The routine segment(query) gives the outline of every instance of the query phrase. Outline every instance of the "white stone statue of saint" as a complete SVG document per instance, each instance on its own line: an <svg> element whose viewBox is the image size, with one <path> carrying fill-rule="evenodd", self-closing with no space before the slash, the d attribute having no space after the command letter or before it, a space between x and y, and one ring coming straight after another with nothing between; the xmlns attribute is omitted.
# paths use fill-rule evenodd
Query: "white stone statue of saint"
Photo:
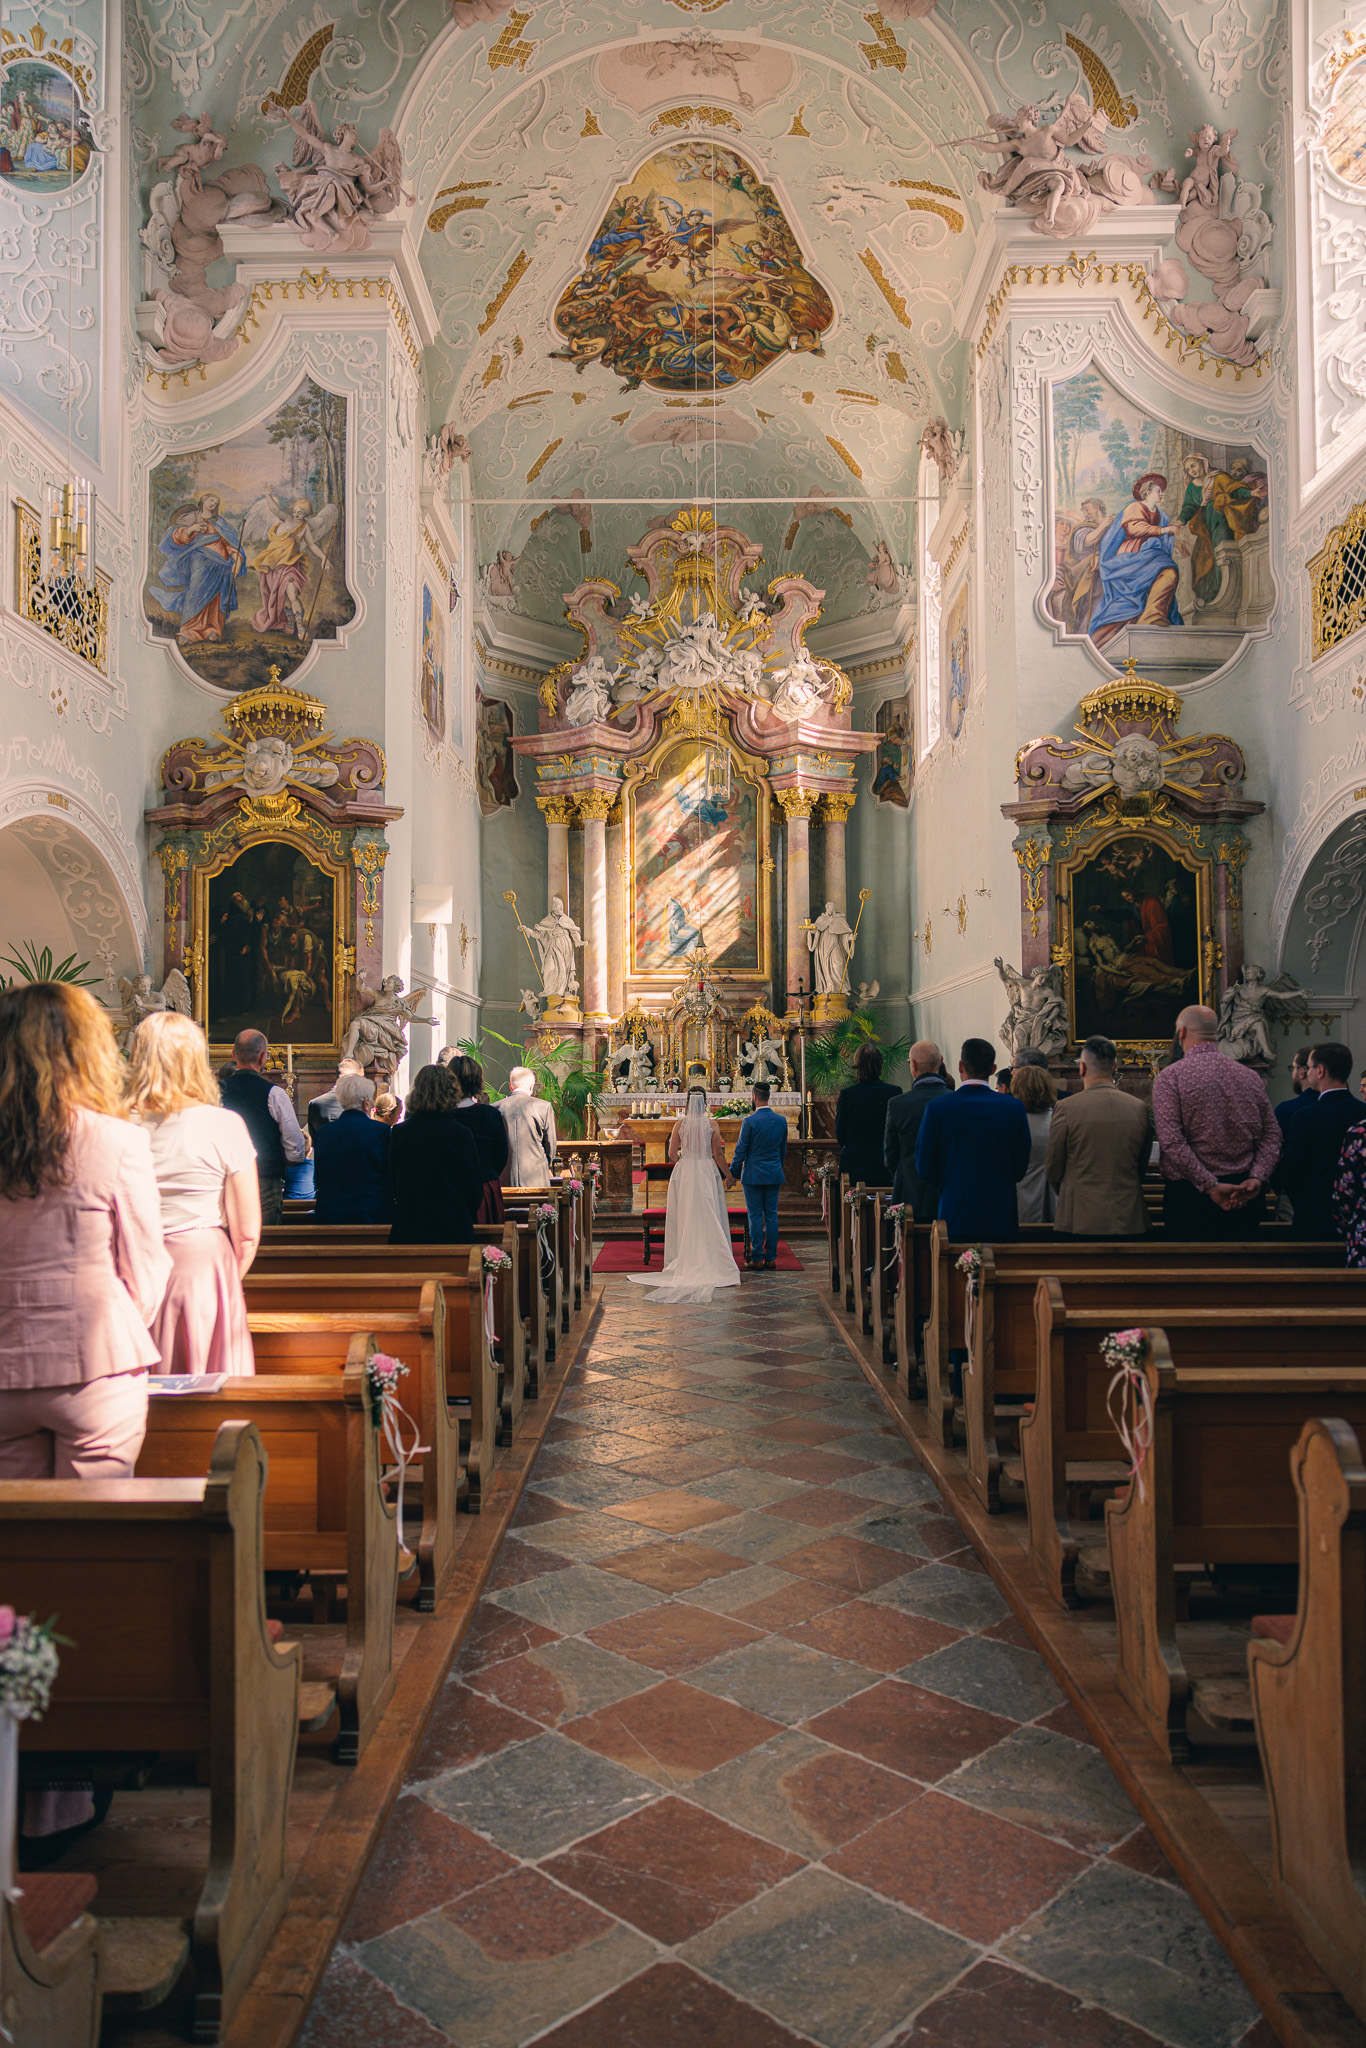
<svg viewBox="0 0 1366 2048"><path fill-rule="evenodd" d="M609 671L601 655L594 655L580 666L569 679L570 684L564 706L565 719L571 726L581 727L607 718L613 707L613 690L614 672Z"/></svg>
<svg viewBox="0 0 1366 2048"><path fill-rule="evenodd" d="M1304 1012L1307 993L1295 985L1287 974L1280 974L1273 983L1266 983L1264 968L1256 964L1244 965L1240 978L1227 989L1220 1003L1217 1036L1218 1046L1238 1061L1275 1064L1275 1051L1271 1038L1271 1027L1282 1008L1294 1012Z"/></svg>
<svg viewBox="0 0 1366 2048"><path fill-rule="evenodd" d="M993 963L1011 998L1010 1013L999 1034L1012 1056L1027 1049L1038 1050L1051 1059L1066 1049L1068 1035L1066 1004L1058 984L1062 969L1053 967L1035 968L1027 979L997 956Z"/></svg>
<svg viewBox="0 0 1366 2048"><path fill-rule="evenodd" d="M528 936L538 947L546 1010L575 1005L578 999L578 979L575 971L574 952L583 942L581 932L567 912L562 898L557 894L552 897L549 911L544 918L528 929Z"/></svg>
<svg viewBox="0 0 1366 2048"><path fill-rule="evenodd" d="M631 1092L648 1088L654 1080L654 1062L652 1049L648 1041L638 1045L628 1043L622 1046L613 1058L612 1067L613 1078L619 1092Z"/></svg>
<svg viewBox="0 0 1366 2048"><path fill-rule="evenodd" d="M357 1060L363 1068L373 1065L379 1074L391 1077L407 1053L406 1030L413 1021L426 1022L415 1014L428 993L421 988L404 998L402 977L395 975L383 977L378 991L369 989L362 969L356 977L356 997L358 1006L347 1025L340 1056Z"/></svg>
<svg viewBox="0 0 1366 2048"><path fill-rule="evenodd" d="M827 900L821 915L806 927L807 946L812 955L815 992L819 996L833 996L843 990L854 945L854 932L844 915L838 911L833 901Z"/></svg>
<svg viewBox="0 0 1366 2048"><path fill-rule="evenodd" d="M784 1085L787 1077L787 1059L782 1041L771 1037L764 1037L756 1041L746 1040L742 1046L738 1062L744 1079L751 1085L766 1082Z"/></svg>

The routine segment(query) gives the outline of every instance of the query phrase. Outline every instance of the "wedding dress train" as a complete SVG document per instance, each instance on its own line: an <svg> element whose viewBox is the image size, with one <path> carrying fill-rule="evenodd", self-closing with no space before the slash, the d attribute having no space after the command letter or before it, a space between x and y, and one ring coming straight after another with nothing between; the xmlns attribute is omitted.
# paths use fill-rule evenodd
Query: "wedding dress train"
<svg viewBox="0 0 1366 2048"><path fill-rule="evenodd" d="M709 1303L715 1289L739 1285L741 1277L733 1253L723 1183L712 1154L713 1125L702 1097L693 1096L680 1126L679 1154L669 1183L666 1210L663 1270L658 1274L629 1275L633 1282L651 1289L651 1299L667 1303Z"/></svg>

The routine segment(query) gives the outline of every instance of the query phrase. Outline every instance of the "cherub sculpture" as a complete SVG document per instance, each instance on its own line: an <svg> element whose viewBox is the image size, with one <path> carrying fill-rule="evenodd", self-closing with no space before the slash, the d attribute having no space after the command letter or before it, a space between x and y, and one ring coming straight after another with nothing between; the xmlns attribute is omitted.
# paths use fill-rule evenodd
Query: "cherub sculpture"
<svg viewBox="0 0 1366 2048"><path fill-rule="evenodd" d="M452 423L448 422L429 438L427 449L428 466L436 482L444 484L449 478L457 461L469 462L472 452L468 438L456 429Z"/></svg>
<svg viewBox="0 0 1366 2048"><path fill-rule="evenodd" d="M163 1011L175 1011L187 1016L192 1014L192 996L189 983L181 970L173 968L169 972L161 990L153 989L151 975L142 972L133 978L119 977L116 985L124 1008L114 1022L124 1052L128 1050L134 1033L145 1017Z"/></svg>
<svg viewBox="0 0 1366 2048"><path fill-rule="evenodd" d="M525 988L520 991L521 999L518 1011L527 1015L534 1026L539 1024L542 1010L542 998L539 992Z"/></svg>
<svg viewBox="0 0 1366 2048"><path fill-rule="evenodd" d="M210 113L178 116L171 125L189 138L157 163L164 176L149 195L149 221L139 233L145 252L144 295L156 303L155 346L147 344L149 355L162 366L227 359L237 347L236 319L247 292L245 284L210 285L207 272L225 254L218 226L226 219L270 220L283 212L259 166L243 164L208 181L203 174L225 154L226 138L214 129Z"/></svg>
<svg viewBox="0 0 1366 2048"><path fill-rule="evenodd" d="M296 136L292 167L279 163L275 169L287 196L304 246L319 251L365 250L370 244L370 227L393 210L406 195L402 186L402 152L392 129L382 128L375 153L360 147L355 124L340 122L329 141L312 100L306 98L298 108L286 107L276 99L271 108L289 123Z"/></svg>
<svg viewBox="0 0 1366 2048"><path fill-rule="evenodd" d="M746 1040L741 1046L738 1062L743 1078L752 1086L757 1083L767 1082L783 1086L786 1082L788 1067L785 1049L781 1040L771 1036L765 1036L754 1041Z"/></svg>
<svg viewBox="0 0 1366 2048"><path fill-rule="evenodd" d="M799 645L792 663L774 672L775 687L771 701L772 709L778 717L791 721L810 716L817 710L827 694L827 681L807 648Z"/></svg>
<svg viewBox="0 0 1366 2048"><path fill-rule="evenodd" d="M429 1021L416 1015L427 991L419 989L404 998L402 976L384 976L377 991L367 987L363 969L356 977L357 1009L349 1021L341 1049L341 1056L357 1060L363 1068L373 1065L377 1073L388 1079L407 1054L406 1030L411 1023Z"/></svg>
<svg viewBox="0 0 1366 2048"><path fill-rule="evenodd" d="M1058 967L1035 968L1027 979L997 956L993 962L1010 996L1011 1008L998 1036L1013 1057L1025 1050L1037 1050L1050 1058L1060 1055L1066 1048L1068 1035L1066 1007L1060 984L1062 970Z"/></svg>
<svg viewBox="0 0 1366 2048"><path fill-rule="evenodd" d="M928 420L922 431L919 446L921 454L929 457L938 466L942 483L951 484L959 467L960 452L958 439L942 415Z"/></svg>
<svg viewBox="0 0 1366 2048"><path fill-rule="evenodd" d="M1221 1048L1238 1061L1274 1064L1275 1053L1269 1033L1279 1011L1302 1015L1306 1007L1307 994L1284 973L1268 984L1262 966L1246 964L1238 981L1232 984L1221 999L1216 1039Z"/></svg>

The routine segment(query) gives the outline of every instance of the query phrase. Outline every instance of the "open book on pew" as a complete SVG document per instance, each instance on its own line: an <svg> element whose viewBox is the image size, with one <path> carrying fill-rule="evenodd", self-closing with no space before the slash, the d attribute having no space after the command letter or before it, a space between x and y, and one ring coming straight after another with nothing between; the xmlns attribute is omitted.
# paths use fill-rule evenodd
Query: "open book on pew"
<svg viewBox="0 0 1366 2048"><path fill-rule="evenodd" d="M228 1377L226 1373L149 1375L148 1381L149 1395L203 1395L220 1392Z"/></svg>

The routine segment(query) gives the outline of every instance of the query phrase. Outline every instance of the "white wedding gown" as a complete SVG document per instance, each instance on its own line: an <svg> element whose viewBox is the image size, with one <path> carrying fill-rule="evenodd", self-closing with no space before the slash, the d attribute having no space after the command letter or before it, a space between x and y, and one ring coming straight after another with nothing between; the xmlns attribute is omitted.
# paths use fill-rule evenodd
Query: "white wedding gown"
<svg viewBox="0 0 1366 2048"><path fill-rule="evenodd" d="M668 1187L663 1268L659 1274L629 1275L633 1282L651 1289L651 1299L667 1303L709 1303L715 1289L739 1285L741 1277L733 1254L723 1183L712 1154L713 1123L702 1100L694 1096L681 1123L679 1153Z"/></svg>

